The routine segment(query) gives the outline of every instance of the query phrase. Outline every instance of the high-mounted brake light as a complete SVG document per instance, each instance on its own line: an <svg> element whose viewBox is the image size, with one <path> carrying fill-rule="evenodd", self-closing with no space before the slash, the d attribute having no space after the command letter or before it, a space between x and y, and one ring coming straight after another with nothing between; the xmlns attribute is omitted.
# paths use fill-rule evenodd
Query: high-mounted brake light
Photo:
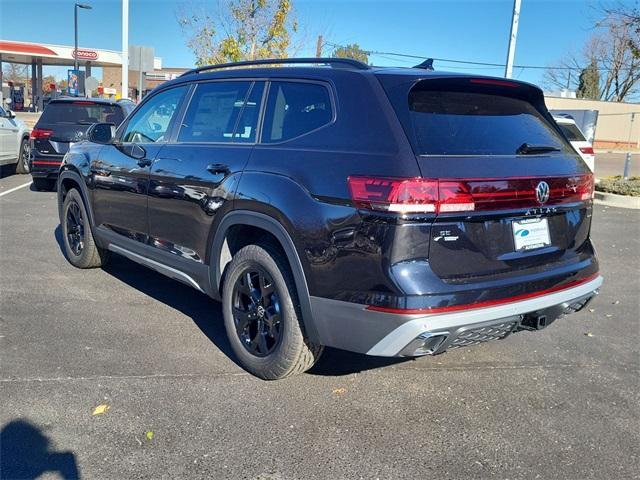
<svg viewBox="0 0 640 480"><path fill-rule="evenodd" d="M30 135L30 139L42 139L51 137L53 135L53 131L52 130L35 128L31 131Z"/></svg>
<svg viewBox="0 0 640 480"><path fill-rule="evenodd" d="M369 210L392 212L404 214L415 213L455 213L475 211L490 211L541 207L589 200L593 198L594 184L592 174L571 176L530 178L481 179L461 180L457 179L385 178L352 176L347 179L352 199L357 208ZM540 199L537 191L542 182L546 183L549 194L547 199Z"/></svg>
<svg viewBox="0 0 640 480"><path fill-rule="evenodd" d="M487 85L500 86L515 88L521 86L517 83L507 81L491 79L477 78L469 79L470 83Z"/></svg>
<svg viewBox="0 0 640 480"><path fill-rule="evenodd" d="M72 104L77 105L96 105L96 103L91 101L73 101Z"/></svg>
<svg viewBox="0 0 640 480"><path fill-rule="evenodd" d="M594 154L594 150L593 147L581 147L579 148L581 153L586 154L592 155Z"/></svg>

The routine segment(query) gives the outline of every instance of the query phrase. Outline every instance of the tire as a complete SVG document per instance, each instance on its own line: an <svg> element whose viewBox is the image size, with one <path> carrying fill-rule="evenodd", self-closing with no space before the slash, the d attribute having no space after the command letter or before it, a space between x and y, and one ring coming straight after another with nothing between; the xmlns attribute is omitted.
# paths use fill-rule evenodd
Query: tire
<svg viewBox="0 0 640 480"><path fill-rule="evenodd" d="M239 362L247 371L260 378L267 380L281 379L287 376L304 372L313 366L321 356L324 347L311 343L305 334L298 305L297 293L286 257L275 248L266 245L250 245L243 248L234 255L226 273L223 285L222 303L225 327L230 344Z"/></svg>
<svg viewBox="0 0 640 480"><path fill-rule="evenodd" d="M77 268L83 269L100 267L106 264L109 252L98 247L94 240L85 206L80 193L75 188L68 191L63 204L61 220L61 225L65 255L68 261Z"/></svg>
<svg viewBox="0 0 640 480"><path fill-rule="evenodd" d="M17 164L16 165L16 174L27 174L30 170L29 165L30 145L28 139L23 139L20 146Z"/></svg>
<svg viewBox="0 0 640 480"><path fill-rule="evenodd" d="M39 191L50 191L54 190L56 185L56 181L44 178L33 178L33 184L35 189Z"/></svg>

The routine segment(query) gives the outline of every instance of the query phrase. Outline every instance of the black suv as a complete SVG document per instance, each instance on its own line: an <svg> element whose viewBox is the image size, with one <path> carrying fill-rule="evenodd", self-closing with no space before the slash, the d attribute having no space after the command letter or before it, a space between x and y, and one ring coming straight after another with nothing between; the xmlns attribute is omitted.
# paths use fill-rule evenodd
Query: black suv
<svg viewBox="0 0 640 480"><path fill-rule="evenodd" d="M34 185L39 190L50 190L54 187L62 160L72 144L83 140L88 129L91 125L101 122L111 123L118 126L135 107L134 103L128 100L91 99L75 97L60 97L49 102L34 127L30 135L30 142L31 152L29 166Z"/></svg>
<svg viewBox="0 0 640 480"><path fill-rule="evenodd" d="M189 285L222 302L225 326L233 350L245 369L264 379L276 379L311 368L325 345L378 356L420 356L505 337L516 331L541 329L563 315L582 309L603 283L590 237L594 178L548 114L541 91L535 86L510 80L428 71L417 68L380 68L345 59L291 59L210 66L190 71L153 91L116 131L108 124L93 125L88 141L73 145L61 166L58 193L60 218L67 258L75 267L101 267L113 251Z"/></svg>

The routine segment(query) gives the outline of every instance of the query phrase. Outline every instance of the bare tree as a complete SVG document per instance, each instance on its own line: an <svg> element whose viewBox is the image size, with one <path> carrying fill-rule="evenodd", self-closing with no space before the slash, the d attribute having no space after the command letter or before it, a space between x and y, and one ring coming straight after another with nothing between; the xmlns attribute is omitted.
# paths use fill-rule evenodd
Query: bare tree
<svg viewBox="0 0 640 480"><path fill-rule="evenodd" d="M24 65L13 63L5 63L3 70L3 80L7 82L12 82L16 84L22 84L28 82L28 65Z"/></svg>
<svg viewBox="0 0 640 480"><path fill-rule="evenodd" d="M576 89L579 83L580 74L589 68L598 70L599 76L598 100L615 101L619 102L632 99L640 92L640 56L636 47L640 43L639 39L640 29L626 16L612 11L605 12L605 16L596 26L596 31L587 42L581 54L569 54L559 62L557 67L550 67L545 74L545 85L557 88L563 88Z"/></svg>

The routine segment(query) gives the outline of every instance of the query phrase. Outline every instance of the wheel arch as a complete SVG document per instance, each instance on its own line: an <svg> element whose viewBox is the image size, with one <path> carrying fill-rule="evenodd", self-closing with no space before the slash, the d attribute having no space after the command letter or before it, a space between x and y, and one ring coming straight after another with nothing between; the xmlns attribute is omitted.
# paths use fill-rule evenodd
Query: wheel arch
<svg viewBox="0 0 640 480"><path fill-rule="evenodd" d="M94 218L91 204L90 204L87 186L78 172L67 167L60 172L58 179L57 198L58 196L58 208L59 218L61 218L62 208L66 194L71 188L75 188L79 190L81 196L85 207L88 213L91 227L94 228Z"/></svg>
<svg viewBox="0 0 640 480"><path fill-rule="evenodd" d="M219 296L226 267L231 260L232 255L229 246L229 234L234 227L253 228L261 230L276 240L286 257L290 266L296 288L306 334L313 342L318 343L319 337L312 313L309 289L302 264L294 243L286 228L276 219L266 214L245 210L236 210L230 212L223 218L218 227L211 246L210 263L210 281L215 294Z"/></svg>

